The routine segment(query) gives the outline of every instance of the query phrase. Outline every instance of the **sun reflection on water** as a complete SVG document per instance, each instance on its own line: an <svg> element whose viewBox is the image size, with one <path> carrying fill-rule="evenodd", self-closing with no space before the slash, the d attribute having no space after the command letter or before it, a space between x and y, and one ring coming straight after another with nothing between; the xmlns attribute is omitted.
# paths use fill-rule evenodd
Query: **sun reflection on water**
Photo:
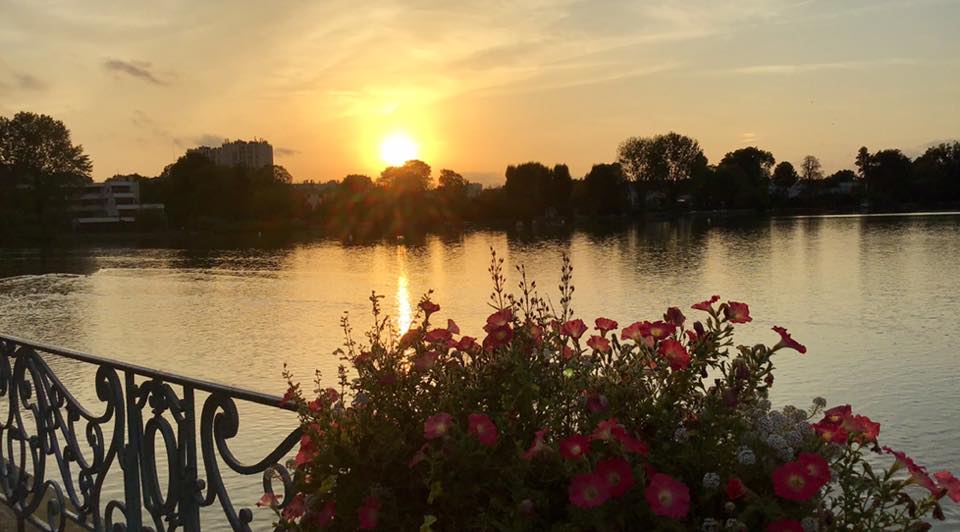
<svg viewBox="0 0 960 532"><path fill-rule="evenodd" d="M405 248L398 246L397 252L400 269L397 281L396 303L397 305L397 320L398 330L400 334L405 333L410 327L412 320L412 314L410 302L407 273L406 268L406 255Z"/></svg>

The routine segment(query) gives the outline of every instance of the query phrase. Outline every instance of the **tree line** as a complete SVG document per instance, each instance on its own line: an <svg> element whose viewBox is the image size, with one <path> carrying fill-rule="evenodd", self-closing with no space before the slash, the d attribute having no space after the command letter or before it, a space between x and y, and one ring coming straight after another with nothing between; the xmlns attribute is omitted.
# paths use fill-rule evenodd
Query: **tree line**
<svg viewBox="0 0 960 532"><path fill-rule="evenodd" d="M960 206L960 142L940 143L913 160L898 149L871 151L863 146L853 157L854 168L825 175L816 156L806 156L797 167L785 160L778 163L771 152L755 147L744 147L725 154L717 164L711 164L695 138L672 132L660 135L628 138L618 146L616 161L596 164L582 177L574 178L565 164L548 165L532 161L506 167L503 186L481 189L453 170L442 168L436 176L428 163L416 160L385 168L376 178L357 174L316 186L293 184L293 178L281 165L257 169L216 165L200 153L187 153L155 177L121 176L139 182L142 203L164 203L170 229L228 230L279 227L320 227L330 233L361 238L426 231L472 223L550 221L563 222L578 217L600 217L697 210L736 209L764 211L790 209L830 210L935 208ZM67 228L71 191L90 180L92 164L80 145L74 145L64 124L46 115L19 112L11 118L0 117L0 235L28 227L54 230Z"/></svg>

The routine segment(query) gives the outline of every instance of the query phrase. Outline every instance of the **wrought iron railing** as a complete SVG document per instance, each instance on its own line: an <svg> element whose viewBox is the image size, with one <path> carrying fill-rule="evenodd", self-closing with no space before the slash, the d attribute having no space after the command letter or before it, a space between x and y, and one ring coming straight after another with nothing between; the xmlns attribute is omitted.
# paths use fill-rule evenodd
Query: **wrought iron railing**
<svg viewBox="0 0 960 532"><path fill-rule="evenodd" d="M294 429L265 458L253 464L240 463L227 443L237 434L240 422L237 401L288 409L278 397L198 380L0 334L0 501L11 508L20 531L29 523L44 530L64 530L69 521L87 530L120 530L193 531L201 529L201 508L221 506L217 519L236 530L249 530L254 515L249 507L236 509L225 485L220 461L238 475L262 475L264 491L273 492L272 479L279 478L289 489L291 476L280 462L300 439L300 429ZM99 407L82 403L50 368L51 356L72 359L96 368L93 383ZM122 483L123 499L101 500L107 482ZM164 454L156 455L158 437Z"/></svg>

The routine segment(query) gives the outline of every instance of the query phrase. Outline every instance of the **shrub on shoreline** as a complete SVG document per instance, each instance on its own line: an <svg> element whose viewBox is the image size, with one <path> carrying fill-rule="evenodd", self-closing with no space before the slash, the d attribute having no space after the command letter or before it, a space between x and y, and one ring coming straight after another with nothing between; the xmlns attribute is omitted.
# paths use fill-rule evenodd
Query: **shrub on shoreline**
<svg viewBox="0 0 960 532"><path fill-rule="evenodd" d="M275 510L280 528L292 530L340 529L453 530L924 530L927 516L942 519L941 498L960 502L960 481L945 470L932 475L903 453L878 444L880 425L845 405L831 408L819 397L810 408L772 408L767 396L774 383L773 356L783 351L802 354L807 350L782 327L774 327L775 345L734 345L735 327L752 321L748 304L713 297L690 307L697 319L687 318L681 309L671 308L659 319L626 325L601 317L591 327L572 313L571 265L564 261L558 309L537 295L535 283L528 283L521 267L518 297L506 292L502 261L494 256L490 271L495 286L482 340L462 335L455 321L439 319L440 306L425 297L418 306L417 325L398 338L380 309L378 296L371 297L375 325L360 342L344 317L346 344L340 355L339 390L323 387L320 377L309 395L287 374L290 387L284 399L297 405L304 433L292 464L294 491L281 499L267 492L258 504ZM872 454L894 457L887 469L874 469Z"/></svg>

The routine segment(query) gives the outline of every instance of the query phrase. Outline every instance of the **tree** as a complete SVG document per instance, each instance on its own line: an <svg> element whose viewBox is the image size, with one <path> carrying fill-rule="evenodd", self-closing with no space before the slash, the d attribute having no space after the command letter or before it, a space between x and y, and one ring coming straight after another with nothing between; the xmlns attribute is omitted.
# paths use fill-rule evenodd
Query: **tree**
<svg viewBox="0 0 960 532"><path fill-rule="evenodd" d="M706 167L707 161L696 139L673 132L667 134L650 137L632 137L621 143L618 149L618 160L626 176L637 182L675 182L689 179Z"/></svg>
<svg viewBox="0 0 960 532"><path fill-rule="evenodd" d="M869 198L880 204L895 204L910 200L915 191L911 185L912 162L898 149L879 150L870 156L865 179Z"/></svg>
<svg viewBox="0 0 960 532"><path fill-rule="evenodd" d="M386 168L382 173L378 183L387 189L397 193L423 192L430 188L432 183L430 166L424 162L419 160L408 160L400 167L393 166Z"/></svg>
<svg viewBox="0 0 960 532"><path fill-rule="evenodd" d="M776 166L773 172L772 181L778 187L785 190L793 186L799 180L799 176L793 165L789 162L783 161Z"/></svg>
<svg viewBox="0 0 960 532"><path fill-rule="evenodd" d="M917 190L923 193L922 199L931 203L960 200L960 142L956 141L951 143L944 143L928 148L924 154L916 159L913 164L914 179Z"/></svg>
<svg viewBox="0 0 960 532"><path fill-rule="evenodd" d="M766 207L768 196L768 186L775 159L771 153L754 147L747 147L726 154L712 175L708 177L700 188L701 203L716 207L761 208Z"/></svg>
<svg viewBox="0 0 960 532"><path fill-rule="evenodd" d="M812 155L806 155L801 163L801 167L800 174L803 180L808 181L815 180L819 180L823 178L822 166L818 158Z"/></svg>
<svg viewBox="0 0 960 532"><path fill-rule="evenodd" d="M460 191L465 190L468 181L460 174L452 170L446 169L442 169L438 179L439 187L448 190L456 190Z"/></svg>
<svg viewBox="0 0 960 532"><path fill-rule="evenodd" d="M604 215L615 215L624 212L626 205L624 190L626 178L619 163L611 164L595 164L584 178L584 201L586 209L593 214Z"/></svg>
<svg viewBox="0 0 960 532"><path fill-rule="evenodd" d="M858 151L855 164L858 170L858 174L861 179L865 179L870 162L870 152L866 147L862 146Z"/></svg>

